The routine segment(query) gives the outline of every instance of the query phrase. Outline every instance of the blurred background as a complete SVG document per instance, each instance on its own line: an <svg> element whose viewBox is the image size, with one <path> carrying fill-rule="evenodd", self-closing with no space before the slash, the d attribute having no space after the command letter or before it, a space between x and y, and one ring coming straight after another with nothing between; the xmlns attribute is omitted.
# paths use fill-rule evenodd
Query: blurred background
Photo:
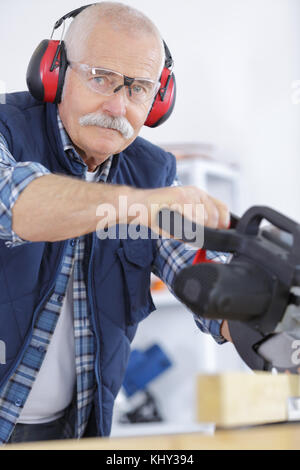
<svg viewBox="0 0 300 470"><path fill-rule="evenodd" d="M175 112L167 123L158 129L143 128L142 136L173 151L178 158L178 173L184 183L195 184L227 202L231 210L240 215L252 205L268 205L300 221L300 131L300 0L151 0L127 0L126 3L144 12L157 24L174 57L178 92ZM147 389L151 396L147 414L161 424L192 427L195 416L195 378L198 373L245 369L231 345L218 346L208 337L199 333L190 314L153 278L153 296L158 310L143 322L133 346L140 352L148 350L155 344L159 345L165 361L159 376L148 379ZM32 53L42 39L49 39L55 21L69 11L88 3L81 0L53 0L49 2L34 0L0 0L0 44L1 52L0 75L1 88L8 92L26 90L26 69ZM146 397L138 398L139 385L131 398L128 389L123 391L117 404L113 431L116 435L129 432L119 423L139 421L137 410ZM54 38L60 38L60 29Z"/></svg>

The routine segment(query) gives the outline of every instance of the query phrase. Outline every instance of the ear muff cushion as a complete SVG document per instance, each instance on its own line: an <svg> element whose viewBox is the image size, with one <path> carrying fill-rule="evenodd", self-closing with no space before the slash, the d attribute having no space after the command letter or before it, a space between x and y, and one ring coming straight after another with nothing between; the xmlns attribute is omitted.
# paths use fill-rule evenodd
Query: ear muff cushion
<svg viewBox="0 0 300 470"><path fill-rule="evenodd" d="M176 82L174 74L171 75L171 78L163 100L162 101L161 92L166 85L171 72L169 69L165 68L162 74L161 83L161 87L153 103L151 110L145 123L145 126L153 128L157 127L165 122L171 115L174 109L176 98Z"/></svg>
<svg viewBox="0 0 300 470"><path fill-rule="evenodd" d="M49 40L43 40L36 49L32 56L27 70L27 74L26 79L28 88L32 96L39 101L44 101L45 93L44 85L41 77L40 68L42 60L48 48L49 44Z"/></svg>

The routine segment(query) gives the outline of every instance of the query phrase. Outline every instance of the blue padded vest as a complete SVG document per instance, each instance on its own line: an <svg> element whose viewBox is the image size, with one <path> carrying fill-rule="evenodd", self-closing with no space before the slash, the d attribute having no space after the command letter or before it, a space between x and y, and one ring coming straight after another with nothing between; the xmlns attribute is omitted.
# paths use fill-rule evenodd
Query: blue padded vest
<svg viewBox="0 0 300 470"><path fill-rule="evenodd" d="M97 436L107 436L110 432L114 400L122 384L130 352L130 344L135 334L138 323L154 310L150 289L150 276L156 242L149 240L100 240L95 233L86 236L86 249L84 269L93 326L97 342L97 353L95 372L98 386L95 395L94 406L97 425ZM63 257L67 242L47 243L33 243L8 249L4 241L0 239L0 339L6 343L7 363L0 366L0 391L15 371L30 341L35 320L53 288ZM57 105L39 103L26 92L7 94L7 103L0 105L0 131L7 141L10 151L17 162L39 162L53 173L83 178L84 168L66 156L62 146L57 120ZM174 157L143 139L138 138L125 151L114 157L108 183L126 185L141 188L157 188L171 185L176 175L176 163Z"/></svg>

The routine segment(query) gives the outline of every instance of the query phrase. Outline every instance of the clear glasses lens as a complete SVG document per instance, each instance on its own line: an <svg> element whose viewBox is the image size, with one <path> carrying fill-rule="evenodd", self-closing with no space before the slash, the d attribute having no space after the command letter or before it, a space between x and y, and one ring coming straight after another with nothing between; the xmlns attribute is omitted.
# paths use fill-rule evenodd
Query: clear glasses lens
<svg viewBox="0 0 300 470"><path fill-rule="evenodd" d="M87 85L95 92L106 96L110 96L122 89L124 85L124 77L122 74L104 69L98 68L92 68L83 64L72 64L74 69L79 72L84 72ZM127 96L130 100L138 104L141 104L150 100L155 96L159 88L159 83L146 79L135 79L131 85L126 87Z"/></svg>

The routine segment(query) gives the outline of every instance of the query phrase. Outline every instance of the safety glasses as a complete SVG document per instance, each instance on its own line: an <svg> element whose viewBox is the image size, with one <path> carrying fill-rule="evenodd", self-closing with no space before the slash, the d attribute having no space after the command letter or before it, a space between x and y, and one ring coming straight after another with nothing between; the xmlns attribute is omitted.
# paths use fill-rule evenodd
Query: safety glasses
<svg viewBox="0 0 300 470"><path fill-rule="evenodd" d="M111 96L125 87L128 99L134 103L139 104L145 103L153 99L157 93L160 87L160 82L144 78L134 78L128 77L120 73L100 67L92 67L88 65L76 62L70 62L69 65L80 77L89 88L96 93L106 96Z"/></svg>

